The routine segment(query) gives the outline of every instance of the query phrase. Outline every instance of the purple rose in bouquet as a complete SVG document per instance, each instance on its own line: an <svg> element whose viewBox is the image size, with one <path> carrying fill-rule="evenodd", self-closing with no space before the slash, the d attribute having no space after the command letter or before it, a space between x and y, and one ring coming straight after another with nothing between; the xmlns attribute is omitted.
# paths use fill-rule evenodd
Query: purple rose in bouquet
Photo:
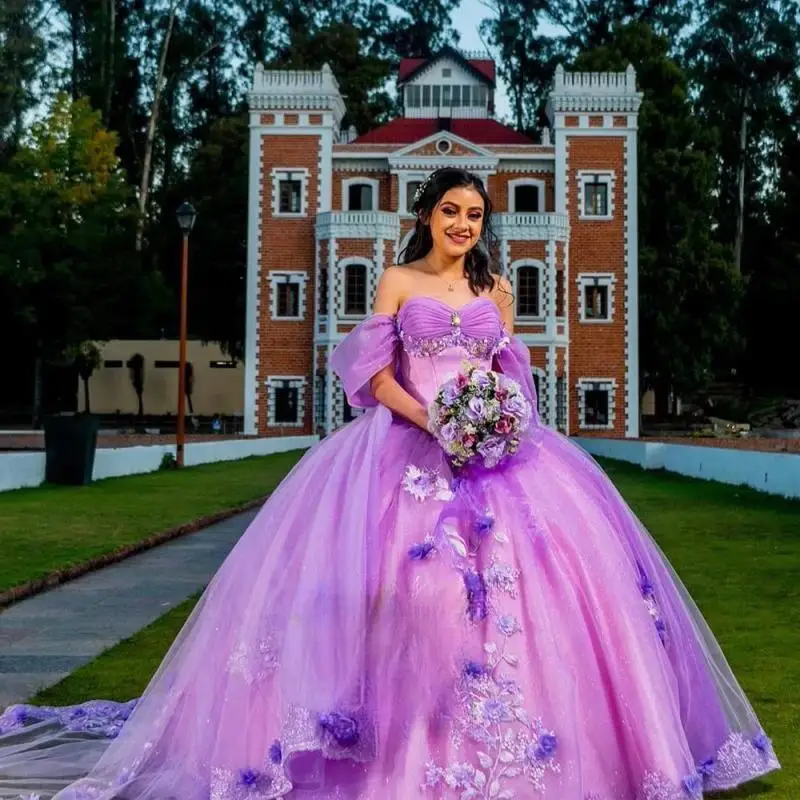
<svg viewBox="0 0 800 800"><path fill-rule="evenodd" d="M505 458L518 450L522 435L530 424L532 414L529 402L516 382L502 374L467 364L461 372L441 386L429 410L430 429L455 466L463 466L471 462L479 462L492 469Z"/></svg>

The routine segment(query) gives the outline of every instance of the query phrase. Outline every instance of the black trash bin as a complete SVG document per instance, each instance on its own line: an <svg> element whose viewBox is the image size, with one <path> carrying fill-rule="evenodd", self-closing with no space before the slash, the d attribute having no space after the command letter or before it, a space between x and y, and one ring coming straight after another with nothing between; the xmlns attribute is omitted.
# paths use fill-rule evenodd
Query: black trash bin
<svg viewBox="0 0 800 800"><path fill-rule="evenodd" d="M87 414L65 414L48 417L44 422L46 462L46 482L55 484L78 485L88 485L92 480L99 425L97 417Z"/></svg>

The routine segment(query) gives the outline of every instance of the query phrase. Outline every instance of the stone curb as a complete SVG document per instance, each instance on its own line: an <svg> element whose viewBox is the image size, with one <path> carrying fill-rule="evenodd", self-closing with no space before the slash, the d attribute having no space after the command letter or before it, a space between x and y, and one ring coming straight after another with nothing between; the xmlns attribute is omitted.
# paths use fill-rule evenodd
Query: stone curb
<svg viewBox="0 0 800 800"><path fill-rule="evenodd" d="M86 574L120 562L132 556L151 549L177 538L196 532L240 514L260 507L268 499L266 495L237 506L211 514L152 535L142 540L69 567L52 572L41 578L33 580L0 592L0 611L18 602L51 589Z"/></svg>

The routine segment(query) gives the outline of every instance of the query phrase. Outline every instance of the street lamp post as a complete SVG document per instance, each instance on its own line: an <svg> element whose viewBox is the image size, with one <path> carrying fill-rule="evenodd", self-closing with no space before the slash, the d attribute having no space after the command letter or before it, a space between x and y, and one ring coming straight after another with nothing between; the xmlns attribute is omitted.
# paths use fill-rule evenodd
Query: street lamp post
<svg viewBox="0 0 800 800"><path fill-rule="evenodd" d="M176 459L178 467L184 467L185 419L186 382L187 311L188 267L188 248L189 236L196 220L196 211L190 203L184 201L177 211L177 218L183 237L181 276L180 317L179 372L179 388L176 445Z"/></svg>

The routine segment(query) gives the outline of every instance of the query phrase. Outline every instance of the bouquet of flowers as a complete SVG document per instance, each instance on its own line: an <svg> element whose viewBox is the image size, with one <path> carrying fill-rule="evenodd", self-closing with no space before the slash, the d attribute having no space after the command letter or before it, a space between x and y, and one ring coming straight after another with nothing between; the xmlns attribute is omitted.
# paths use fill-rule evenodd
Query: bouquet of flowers
<svg viewBox="0 0 800 800"><path fill-rule="evenodd" d="M529 425L532 414L530 405L517 382L500 373L467 364L461 372L441 386L429 409L429 428L455 466L463 466L469 462L482 461L487 468L493 468L507 456L517 452L523 433Z"/></svg>

